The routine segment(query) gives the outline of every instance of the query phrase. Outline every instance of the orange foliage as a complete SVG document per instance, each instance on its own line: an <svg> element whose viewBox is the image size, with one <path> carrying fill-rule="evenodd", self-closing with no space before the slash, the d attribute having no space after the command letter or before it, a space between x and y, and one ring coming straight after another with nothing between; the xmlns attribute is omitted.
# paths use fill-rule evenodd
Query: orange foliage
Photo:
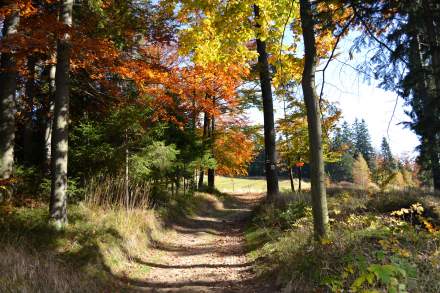
<svg viewBox="0 0 440 293"><path fill-rule="evenodd" d="M237 175L247 175L247 168L254 157L254 145L251 139L250 139L242 132L237 129L225 129L220 131L216 135L213 153L217 163L217 167L216 172L221 175L226 175L230 176Z"/></svg>

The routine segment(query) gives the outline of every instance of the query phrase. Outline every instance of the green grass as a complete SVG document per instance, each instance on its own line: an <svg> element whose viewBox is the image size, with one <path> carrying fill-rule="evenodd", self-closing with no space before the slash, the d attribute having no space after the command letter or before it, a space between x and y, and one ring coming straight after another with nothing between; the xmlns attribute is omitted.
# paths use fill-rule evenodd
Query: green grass
<svg viewBox="0 0 440 293"><path fill-rule="evenodd" d="M215 180L216 189L220 191L226 193L259 193L266 192L266 179L263 177L242 177L238 178L221 176L216 176ZM288 179L281 179L279 182L280 192L291 192L290 182ZM309 189L311 185L307 182L302 181L302 189ZM298 188L298 180L294 179L295 188Z"/></svg>
<svg viewBox="0 0 440 293"><path fill-rule="evenodd" d="M274 204L262 206L255 212L252 223L246 231L246 238L250 258L256 261L256 271L261 277L276 278L281 287L286 288L286 292L311 292L328 290L335 292L440 292L440 199L421 192L400 192L378 193L355 190L334 189L329 192L328 201L332 232L328 239L319 242L313 241L313 224L309 199L295 195L289 200L284 200ZM414 208L417 202L424 209L418 214ZM428 222L433 229L429 229L424 220ZM400 214L391 214L397 210Z"/></svg>

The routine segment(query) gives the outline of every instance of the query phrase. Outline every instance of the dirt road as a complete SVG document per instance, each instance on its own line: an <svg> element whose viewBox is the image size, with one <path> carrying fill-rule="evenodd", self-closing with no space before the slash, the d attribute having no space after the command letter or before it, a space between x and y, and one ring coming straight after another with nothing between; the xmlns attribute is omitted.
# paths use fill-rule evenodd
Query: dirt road
<svg viewBox="0 0 440 293"><path fill-rule="evenodd" d="M261 293L277 292L268 285L256 280L252 268L252 264L247 260L244 245L243 230L253 208L262 198L262 194L238 194L229 196L226 200L221 201L213 196L204 196L202 204L197 214L180 221L172 227L175 232L173 236L155 243L154 257L149 259L158 259L159 261L147 261L142 263L152 268L146 279L132 284L141 292L240 292L247 293L256 292Z"/></svg>

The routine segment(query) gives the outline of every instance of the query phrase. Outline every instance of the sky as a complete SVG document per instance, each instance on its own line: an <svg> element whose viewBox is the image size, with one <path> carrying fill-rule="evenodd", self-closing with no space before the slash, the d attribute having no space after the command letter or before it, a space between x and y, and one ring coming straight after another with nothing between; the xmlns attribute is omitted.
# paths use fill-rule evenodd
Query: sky
<svg viewBox="0 0 440 293"><path fill-rule="evenodd" d="M378 82L373 80L369 82L365 81L356 70L336 60L339 60L356 68L358 62L355 60L360 60L366 56L361 52L354 56L352 61L347 54L352 38L348 37L346 40L342 41L339 49L336 51L340 53L337 59L332 61L326 71L325 76L325 80L324 97L330 101L336 103L342 112L343 119L351 124L355 118L364 119L367 123L374 148L379 151L382 137L386 137L390 144L391 149L394 155L407 155L414 158L417 154L415 149L419 143L416 135L409 129L404 127L401 122L409 121L409 117L404 112L405 108L403 99L399 97L393 92L385 91L377 86ZM263 113L253 108L248 114L250 121L254 123L263 124ZM282 103L274 101L275 115L275 119L280 118L283 113ZM321 73L319 71L317 78L318 94L320 91ZM393 116L394 107L395 111Z"/></svg>

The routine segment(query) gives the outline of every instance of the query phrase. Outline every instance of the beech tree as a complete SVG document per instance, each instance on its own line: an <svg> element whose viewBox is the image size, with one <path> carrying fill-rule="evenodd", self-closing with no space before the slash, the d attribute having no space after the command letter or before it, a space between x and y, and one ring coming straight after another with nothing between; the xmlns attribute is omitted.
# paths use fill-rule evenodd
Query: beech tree
<svg viewBox="0 0 440 293"><path fill-rule="evenodd" d="M69 80L71 46L71 34L67 31L72 26L73 10L73 0L62 0L60 8L60 18L66 30L58 41L57 48L57 59L55 81L55 89L54 112L52 136L52 152L51 173L52 179L51 184L51 193L49 211L50 209L50 217L56 226L60 227L67 224L67 191L68 138L69 110Z"/></svg>
<svg viewBox="0 0 440 293"><path fill-rule="evenodd" d="M4 50L1 55L0 74L0 179L7 179L12 175L14 162L14 150L15 128L15 99L17 71L16 59L14 55L13 37L17 34L20 17L20 13L18 5L15 1L4 1L3 8L8 8L9 13L5 18L3 22L2 40L3 44L10 41L8 50Z"/></svg>
<svg viewBox="0 0 440 293"><path fill-rule="evenodd" d="M311 4L309 0L300 0L301 27L302 27L304 43L304 67L302 79L302 86L305 104L306 104L310 151L311 186L311 190L315 236L318 239L326 237L329 229L325 182L324 163L322 145L322 132L320 111L319 98L316 92L315 78L316 68L318 60L316 45L313 13Z"/></svg>
<svg viewBox="0 0 440 293"><path fill-rule="evenodd" d="M258 69L260 80L263 104L264 122L265 161L265 171L267 186L267 197L269 201L274 199L278 195L279 191L278 178L277 161L275 139L275 129L274 116L272 92L271 75L269 69L268 58L266 48L266 42L262 40L260 36L257 35L256 44L257 42L258 62ZM254 12L258 29L261 27L260 23L260 9L258 5L254 5Z"/></svg>

